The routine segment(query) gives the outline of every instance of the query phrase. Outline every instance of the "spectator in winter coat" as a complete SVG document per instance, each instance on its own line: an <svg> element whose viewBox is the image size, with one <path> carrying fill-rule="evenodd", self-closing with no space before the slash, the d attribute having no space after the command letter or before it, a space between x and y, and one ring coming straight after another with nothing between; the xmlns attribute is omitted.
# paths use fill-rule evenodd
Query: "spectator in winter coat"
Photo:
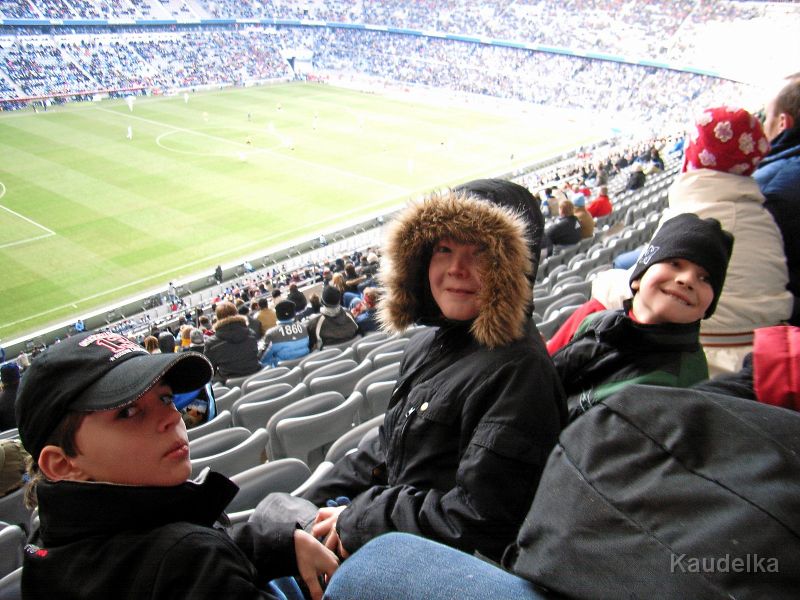
<svg viewBox="0 0 800 600"><path fill-rule="evenodd" d="M560 386L531 318L532 287L538 262L543 220L537 203L526 188L503 180L479 180L412 205L394 222L385 247L385 291L378 308L383 328L398 332L416 323L431 325L427 331L414 336L406 347L398 380L379 437L343 459L303 496L322 507L328 499L346 496L352 501L348 507L321 508L313 531L344 557L381 533L398 530L421 534L471 553L477 551L495 561L514 538L534 494L546 459L566 418Z"/></svg>

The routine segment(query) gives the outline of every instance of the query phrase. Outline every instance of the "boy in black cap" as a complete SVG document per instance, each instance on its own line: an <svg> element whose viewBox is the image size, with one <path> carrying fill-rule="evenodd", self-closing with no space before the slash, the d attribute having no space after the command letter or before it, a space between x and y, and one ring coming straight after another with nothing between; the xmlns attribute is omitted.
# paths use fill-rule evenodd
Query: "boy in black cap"
<svg viewBox="0 0 800 600"><path fill-rule="evenodd" d="M644 383L673 387L688 387L708 378L708 369L705 356L699 342L700 321L712 316L722 289L733 245L733 236L724 230L716 219L701 219L691 213L685 213L665 222L640 257L630 278L630 286L635 295L622 310L597 312L584 319L571 341L552 357L567 394L570 418L574 419L602 399L630 383Z"/></svg>
<svg viewBox="0 0 800 600"><path fill-rule="evenodd" d="M32 363L20 387L16 408L21 440L32 457L29 504L38 503L41 524L36 543L26 546L22 579L23 596L34 598L277 598L268 591L269 580L299 571L316 599L322 596L317 577L335 571L336 558L310 536L288 523L266 530L251 522L232 538L213 525L238 489L228 479L213 471L201 480L187 482L191 469L186 429L172 401L173 395L202 387L212 376L211 364L202 355L192 352L152 355L117 333L92 333L73 337L47 350Z"/></svg>

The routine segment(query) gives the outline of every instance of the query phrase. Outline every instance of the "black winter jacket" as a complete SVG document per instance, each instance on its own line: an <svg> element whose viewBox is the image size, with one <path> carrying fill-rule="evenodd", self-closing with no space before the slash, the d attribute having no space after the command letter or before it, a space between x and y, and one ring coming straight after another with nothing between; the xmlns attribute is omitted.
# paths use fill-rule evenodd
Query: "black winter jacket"
<svg viewBox="0 0 800 600"><path fill-rule="evenodd" d="M258 342L254 333L249 327L245 316L232 316L219 321L214 325L215 331L213 336L206 340L204 353L211 362L218 378L223 379L253 374L261 369L258 359Z"/></svg>
<svg viewBox="0 0 800 600"><path fill-rule="evenodd" d="M708 368L704 352L699 343L699 323L646 325L635 322L623 310L598 312L588 316L581 324L572 341L554 355L552 359L567 394L570 422L597 403L624 387L635 383L674 387L689 387L708 378Z"/></svg>
<svg viewBox="0 0 800 600"><path fill-rule="evenodd" d="M352 505L339 516L338 528L344 547L351 553L379 534L396 530L418 534L469 552L477 551L498 561L505 546L512 542L529 507L548 456L566 419L561 392L539 334L531 324L524 338L492 351L476 343L464 325L431 330L413 337L404 354L401 374L376 445L349 455L329 478L305 497L322 506L326 499L343 495L353 498Z"/></svg>
<svg viewBox="0 0 800 600"><path fill-rule="evenodd" d="M540 336L530 318L531 279L534 275L527 243L537 247L542 234L539 207L530 199L538 217L531 240L524 239L524 222L493 204L455 194L414 205L395 221L383 255L392 266L382 271L386 291L378 309L384 328L397 331L415 322L440 325L413 337L406 347L398 380L379 436L371 443L344 458L304 496L319 506L338 496L349 496L353 503L338 516L337 529L344 548L351 553L376 536L389 531L403 531L421 535L471 553L476 551L498 561L505 546L513 541L532 500L545 462L567 417L561 387ZM457 322L443 320L428 286L427 267L434 242L445 237L484 246L479 315L473 321ZM499 194L520 187L489 180Z"/></svg>
<svg viewBox="0 0 800 600"><path fill-rule="evenodd" d="M293 537L295 523L272 524L268 530L249 523L237 532L235 541L213 525L236 492L236 486L221 474L209 473L203 483L188 482L174 487L138 487L108 484L65 481L56 483L42 482L37 487L41 524L39 545L28 544L25 550L22 581L23 597L27 599L135 600L148 599L274 599L266 590L266 583L275 577L297 574Z"/></svg>

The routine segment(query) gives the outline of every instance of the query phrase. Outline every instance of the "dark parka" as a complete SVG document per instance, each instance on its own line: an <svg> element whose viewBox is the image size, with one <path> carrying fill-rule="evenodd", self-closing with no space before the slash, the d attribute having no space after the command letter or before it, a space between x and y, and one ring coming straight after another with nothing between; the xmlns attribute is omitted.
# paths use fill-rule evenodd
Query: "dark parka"
<svg viewBox="0 0 800 600"><path fill-rule="evenodd" d="M639 324L628 316L625 310L599 312L588 316L581 324L572 340L552 357L567 395L570 420L575 419L596 404L622 388L636 383L686 388L708 378L708 367L704 352L699 342L700 321L688 324L669 323L654 325Z"/></svg>
<svg viewBox="0 0 800 600"><path fill-rule="evenodd" d="M505 546L514 540L537 487L545 462L567 417L561 387L538 332L530 319L531 286L541 239L542 218L536 203L526 189L503 180L484 180L465 185L465 189L430 198L409 207L393 224L383 255L386 264L381 271L386 291L379 305L379 317L385 330L401 331L417 322L437 326L412 338L405 351L398 380L378 438L341 460L327 477L304 495L318 505L338 496L349 496L353 503L339 515L337 529L344 548L351 553L376 536L389 531L413 532L468 552L476 551L498 560ZM470 322L445 321L432 298L427 273L433 245L446 236L458 242L480 244L485 248L480 273L480 314Z"/></svg>
<svg viewBox="0 0 800 600"><path fill-rule="evenodd" d="M204 353L213 365L216 376L223 380L228 378L253 374L262 368L258 360L258 348L257 339L254 333L248 326L247 317L237 315L221 319L214 324L215 334L206 341Z"/></svg>
<svg viewBox="0 0 800 600"><path fill-rule="evenodd" d="M782 234L789 273L789 288L796 297L800 297L800 210L800 123L794 127L784 131L771 141L771 151L761 162L753 175L766 199L764 206L772 215ZM793 315L792 324L800 326L800 314ZM796 311L800 312L800 307L796 307Z"/></svg>
<svg viewBox="0 0 800 600"><path fill-rule="evenodd" d="M227 598L248 599L275 599L266 590L267 582L274 578L297 573L293 539L295 523L273 524L266 530L250 522L236 532L235 539L213 526L238 488L221 474L210 473L203 483L187 482L175 487L145 487L66 481L54 483L43 481L37 485L41 524L36 545L29 544L25 550L22 580L23 597L33 599L125 600L190 598L194 600Z"/></svg>

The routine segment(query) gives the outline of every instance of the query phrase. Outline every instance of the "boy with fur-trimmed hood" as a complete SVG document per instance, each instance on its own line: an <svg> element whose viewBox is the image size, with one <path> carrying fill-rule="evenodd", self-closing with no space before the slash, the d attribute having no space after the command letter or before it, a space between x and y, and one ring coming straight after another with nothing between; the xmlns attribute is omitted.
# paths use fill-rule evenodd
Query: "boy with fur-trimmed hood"
<svg viewBox="0 0 800 600"><path fill-rule="evenodd" d="M385 289L378 309L383 328L396 333L418 323L431 328L412 337L405 350L399 376L379 436L335 465L333 471L304 495L320 507L329 499L347 495L352 501L348 507L321 508L312 534L327 537L327 543L344 557L378 535L390 531L412 532L498 561L505 546L514 539L531 502L547 458L567 417L562 390L531 316L532 294L544 223L537 203L527 189L504 180L477 180L410 205L392 224L384 250L381 274Z"/></svg>

